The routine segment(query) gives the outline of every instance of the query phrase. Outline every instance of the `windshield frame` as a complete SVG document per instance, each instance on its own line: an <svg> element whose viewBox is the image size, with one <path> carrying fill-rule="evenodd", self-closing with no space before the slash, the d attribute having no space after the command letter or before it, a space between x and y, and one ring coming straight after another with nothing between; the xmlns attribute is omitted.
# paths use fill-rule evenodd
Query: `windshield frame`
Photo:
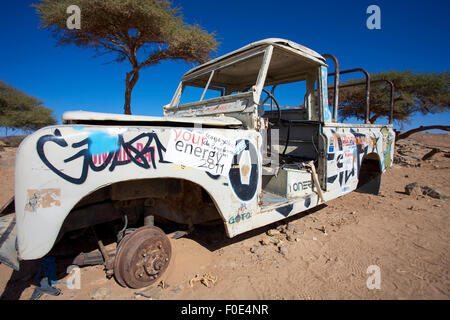
<svg viewBox="0 0 450 320"><path fill-rule="evenodd" d="M246 52L241 53L226 59L217 64L213 64L204 68L201 68L195 72L184 76L181 80L173 97L171 102L167 108L167 110L181 108L186 105L192 105L192 103L188 103L180 105L179 104L184 88L188 85L186 82L209 73L208 82L205 87L201 98L197 102L205 102L211 99L203 100L204 95L208 89L215 90L220 90L222 89L209 85L216 71L259 55L263 55L257 78L255 83L251 88L253 95L254 102L259 103L259 97L262 91L273 50L273 45L269 45L267 46L255 48ZM222 97L223 97L232 96L238 93L228 94L226 91L224 96L222 92ZM216 99L218 98L211 98Z"/></svg>

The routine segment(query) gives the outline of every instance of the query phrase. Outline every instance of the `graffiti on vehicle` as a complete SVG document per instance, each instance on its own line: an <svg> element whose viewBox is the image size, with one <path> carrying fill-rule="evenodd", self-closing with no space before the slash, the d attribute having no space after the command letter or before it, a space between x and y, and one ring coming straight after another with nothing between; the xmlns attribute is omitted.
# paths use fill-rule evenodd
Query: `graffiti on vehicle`
<svg viewBox="0 0 450 320"><path fill-rule="evenodd" d="M284 206L276 209L276 211L286 217L290 214L293 208L293 204L289 204L289 205Z"/></svg>
<svg viewBox="0 0 450 320"><path fill-rule="evenodd" d="M252 215L251 211L247 208L245 204L241 204L241 206L238 211L238 214L235 216L233 216L228 219L228 223L231 224L239 223L239 222L248 220L249 219L253 216Z"/></svg>
<svg viewBox="0 0 450 320"><path fill-rule="evenodd" d="M389 129L385 127L381 129L381 133L383 138L383 144L382 142L383 150L383 159L382 166L383 168L387 168L391 166L392 162L391 154L392 148L392 143L394 139L393 133L392 132L388 130Z"/></svg>
<svg viewBox="0 0 450 320"><path fill-rule="evenodd" d="M39 208L43 208L58 207L61 205L61 190L58 188L49 188L45 189L27 189L28 201L25 207L25 211L34 212Z"/></svg>
<svg viewBox="0 0 450 320"><path fill-rule="evenodd" d="M307 181L301 181L295 182L291 185L288 185L289 189L289 192L295 191L294 192L307 190L312 188L312 181L310 180L305 180Z"/></svg>
<svg viewBox="0 0 450 320"><path fill-rule="evenodd" d="M304 205L307 209L311 204L311 197L307 197L309 198L306 198L304 202Z"/></svg>
<svg viewBox="0 0 450 320"><path fill-rule="evenodd" d="M60 177L69 182L75 184L82 184L86 181L89 169L96 172L104 171L109 165L109 171L113 172L116 167L133 163L137 166L145 169L156 168L155 153L157 150L159 163L169 163L164 160L163 154L166 150L158 138L157 134L153 132L142 133L128 141L125 141L122 134L113 135L100 131L90 131L88 137L78 142L73 143L69 146L66 140L62 135L59 129L55 129L54 134L45 135L40 137L37 142L37 152L42 162L51 170ZM64 164L74 161L80 158L83 159L81 167L81 174L77 177L66 174L64 169L57 168L50 159L55 155L46 154L44 148L47 143L55 144L67 150L76 152L76 153L63 160ZM84 146L88 147L78 151L74 150Z"/></svg>
<svg viewBox="0 0 450 320"><path fill-rule="evenodd" d="M243 140L245 143L245 147L238 153L233 156L233 160L229 172L229 179L232 189L238 198L244 201L250 201L254 196L256 192L258 184L258 155L257 150L253 144L253 143L246 139L236 140L237 147Z"/></svg>
<svg viewBox="0 0 450 320"><path fill-rule="evenodd" d="M331 120L331 113L328 104L328 98L327 79L327 68L323 66L321 68L321 81L323 90L323 94L322 98L323 100L324 122L327 122Z"/></svg>
<svg viewBox="0 0 450 320"><path fill-rule="evenodd" d="M377 135L373 132L372 131L373 135L371 138L370 144L368 144L372 147L371 152L375 152L378 153L378 149L377 145L378 145L379 136L375 136Z"/></svg>
<svg viewBox="0 0 450 320"><path fill-rule="evenodd" d="M333 145L332 149L329 147L333 152L333 156L328 156L329 161L335 161L336 165L337 173L328 177L326 182L333 184L337 178L341 187L349 182L350 178L356 177L360 170L361 162L365 155L368 153L369 145L372 145L372 150L376 148L376 139L369 137L365 134L359 133L351 129L350 132L353 136L341 136L333 130L332 132L337 141L336 145L329 143L329 146Z"/></svg>
<svg viewBox="0 0 450 320"><path fill-rule="evenodd" d="M214 175L209 172L205 171L205 172L211 179L216 180L220 178L220 175Z"/></svg>
<svg viewBox="0 0 450 320"><path fill-rule="evenodd" d="M184 129L172 129L169 141L167 145L166 159L174 163L191 167L201 170L209 172L214 175L218 175L228 176L231 160L234 154L235 142L234 140L218 134L213 134L207 131Z"/></svg>

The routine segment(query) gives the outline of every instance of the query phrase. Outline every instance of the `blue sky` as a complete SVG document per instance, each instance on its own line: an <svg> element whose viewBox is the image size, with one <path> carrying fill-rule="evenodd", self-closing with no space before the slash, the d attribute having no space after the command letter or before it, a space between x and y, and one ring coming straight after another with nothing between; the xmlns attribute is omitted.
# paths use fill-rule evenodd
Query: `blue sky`
<svg viewBox="0 0 450 320"><path fill-rule="evenodd" d="M214 31L220 45L214 56L219 56L254 41L272 37L286 38L306 46L320 53L331 53L338 57L342 69L362 67L371 72L395 70L411 70L419 72L438 72L449 70L450 46L449 36L450 24L450 0L409 1L351 1L347 0L333 1L249 1L243 0L213 1L199 0L183 1L175 0L174 4L183 8L182 12L187 23L197 23L210 32ZM2 43L0 54L0 79L44 101L45 105L55 110L55 115L59 122L64 111L81 110L118 113L123 112L125 74L130 68L128 64L109 63L111 56L94 57L95 52L73 46L58 47L54 38L44 29L39 29L39 21L34 9L29 5L37 1L17 0L3 1L0 13L0 36ZM169 103L182 75L194 65L178 61L166 61L156 66L142 71L138 82L133 91L132 102L132 114L162 115L162 106ZM450 124L450 117L448 113L428 116L416 116L406 129L420 125L439 124ZM370 30L366 28L367 6L377 4L381 9L381 30Z"/></svg>

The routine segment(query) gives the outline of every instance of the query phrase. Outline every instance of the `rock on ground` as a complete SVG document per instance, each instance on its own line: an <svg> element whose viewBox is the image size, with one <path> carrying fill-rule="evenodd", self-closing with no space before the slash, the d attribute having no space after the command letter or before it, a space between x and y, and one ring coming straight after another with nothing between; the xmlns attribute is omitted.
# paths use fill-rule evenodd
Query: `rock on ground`
<svg viewBox="0 0 450 320"><path fill-rule="evenodd" d="M423 194L419 184L416 182L413 183L411 183L405 186L405 192L406 194L415 196Z"/></svg>
<svg viewBox="0 0 450 320"><path fill-rule="evenodd" d="M89 297L94 300L105 300L110 298L111 296L111 290L108 288L95 288L97 289L92 289L88 294Z"/></svg>
<svg viewBox="0 0 450 320"><path fill-rule="evenodd" d="M449 197L448 195L444 193L440 190L427 186L423 186L422 189L422 193L436 199L448 199Z"/></svg>

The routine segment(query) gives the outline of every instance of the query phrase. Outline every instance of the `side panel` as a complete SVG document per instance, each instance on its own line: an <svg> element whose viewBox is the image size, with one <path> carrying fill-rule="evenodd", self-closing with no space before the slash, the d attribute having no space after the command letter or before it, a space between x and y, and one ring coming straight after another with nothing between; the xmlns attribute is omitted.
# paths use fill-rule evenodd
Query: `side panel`
<svg viewBox="0 0 450 320"><path fill-rule="evenodd" d="M227 233L231 237L243 231L242 222L251 219L252 213L258 210L257 201L261 186L260 176L261 164L258 151L262 141L259 133L253 131L218 129L186 129L234 139L240 147L234 157L232 166L227 176L220 175L216 176L202 170L171 163L165 160L169 140L173 129L162 127L122 127L74 126L64 125L44 128L26 138L19 147L16 158L15 199L19 254L20 258L26 260L39 258L45 255L52 247L65 218L80 199L98 189L117 182L138 179L170 177L189 180L204 187L214 201L223 219ZM239 166L240 162L250 158L252 162L251 166Z"/></svg>
<svg viewBox="0 0 450 320"><path fill-rule="evenodd" d="M392 165L394 142L394 133L391 127L384 127L365 125L360 126L356 125L353 127L339 127L341 126L332 127L328 126L323 128L323 133L327 138L326 155L327 153L326 176L326 191L332 193L334 197L345 194L356 189L360 170L362 162L368 154L377 154L381 165L381 171L383 172Z"/></svg>

